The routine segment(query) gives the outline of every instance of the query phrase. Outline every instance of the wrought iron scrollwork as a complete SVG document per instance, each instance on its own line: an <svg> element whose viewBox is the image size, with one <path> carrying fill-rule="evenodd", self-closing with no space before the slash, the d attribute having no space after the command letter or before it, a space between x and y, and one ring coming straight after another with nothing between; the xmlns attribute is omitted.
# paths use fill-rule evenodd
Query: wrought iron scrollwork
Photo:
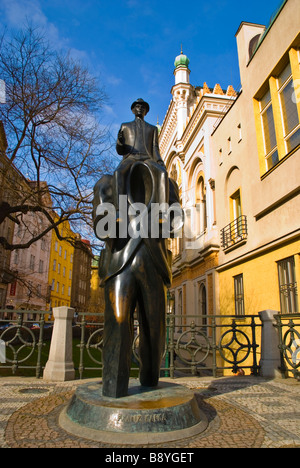
<svg viewBox="0 0 300 468"><path fill-rule="evenodd" d="M86 349L88 354L92 361L96 363L97 364L101 365L102 361L103 336L103 328L98 328L100 329L95 330L90 336L86 344ZM97 354L99 357L99 359L97 359L92 355L92 351L90 350L96 350Z"/></svg>
<svg viewBox="0 0 300 468"><path fill-rule="evenodd" d="M211 346L209 341L205 333L198 329L194 321L192 321L190 325L190 330L184 331L179 337L176 343L176 348L175 346L176 353L181 360L183 362L190 366L193 374L195 373L196 367L204 363L209 354L211 350Z"/></svg>
<svg viewBox="0 0 300 468"><path fill-rule="evenodd" d="M7 348L11 351L12 359L8 357L9 353L7 353L6 360L9 363L13 364L13 371L15 371L19 364L23 363L29 359L32 355L36 347L37 342L33 333L29 328L23 325L13 325L5 330L1 335L1 339L5 342ZM24 356L20 357L26 348L29 348L29 353ZM28 335L27 339L23 334ZM8 336L6 340L6 335L10 335Z"/></svg>
<svg viewBox="0 0 300 468"><path fill-rule="evenodd" d="M218 349L222 358L227 362L232 365L232 369L235 374L239 370L239 365L247 359L250 354L252 347L251 342L249 338L246 333L241 330L237 328L237 323L233 320L232 324L232 328L223 333L219 341Z"/></svg>
<svg viewBox="0 0 300 468"><path fill-rule="evenodd" d="M17 311L18 318L16 323L11 325L2 332L0 338L5 343L6 351L6 365L10 365L13 374L15 374L18 368L23 364L30 360L36 350L37 350L37 355L36 366L28 365L24 367L32 368L36 370L36 377L39 378L42 370L41 359L41 352L44 345L43 338L45 320L44 319L44 312L39 311L41 318L38 324L39 334L35 335L31 329L23 323L23 317L25 313L29 313L29 311Z"/></svg>
<svg viewBox="0 0 300 468"><path fill-rule="evenodd" d="M299 324L300 314L290 314L288 315L279 315L275 316L277 323L277 327L279 330L279 348L281 352L281 371L286 372L291 371L295 378L300 379L300 339Z"/></svg>

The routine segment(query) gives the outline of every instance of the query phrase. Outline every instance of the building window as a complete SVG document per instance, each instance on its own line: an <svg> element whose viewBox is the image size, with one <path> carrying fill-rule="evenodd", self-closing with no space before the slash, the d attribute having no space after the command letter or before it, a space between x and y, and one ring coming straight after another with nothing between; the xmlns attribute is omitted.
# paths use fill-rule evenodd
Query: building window
<svg viewBox="0 0 300 468"><path fill-rule="evenodd" d="M230 197L230 211L231 217L230 234L230 240L236 242L245 238L246 232L245 218L242 216L242 212L241 195L240 188Z"/></svg>
<svg viewBox="0 0 300 468"><path fill-rule="evenodd" d="M202 331L206 334L207 334L207 308L206 293L206 289L205 284L201 283L199 287L199 293L198 291L199 296L198 298L199 312L201 316L202 327Z"/></svg>
<svg viewBox="0 0 300 468"><path fill-rule="evenodd" d="M280 100L282 118L286 148L287 153L293 150L300 142L300 130L299 119L296 101L293 97L294 93L294 84L292 76L292 72L290 62L279 76L278 79L278 89Z"/></svg>
<svg viewBox="0 0 300 468"><path fill-rule="evenodd" d="M19 262L19 251L17 250L15 251L14 262L17 266Z"/></svg>
<svg viewBox="0 0 300 468"><path fill-rule="evenodd" d="M245 315L244 304L244 289L243 278L243 274L241 274L234 277L234 287L235 307L235 314L238 316L243 316Z"/></svg>
<svg viewBox="0 0 300 468"><path fill-rule="evenodd" d="M52 280L51 291L54 291L55 287L55 280L54 279Z"/></svg>
<svg viewBox="0 0 300 468"><path fill-rule="evenodd" d="M237 190L230 198L231 205L232 209L232 217L231 215L232 221L233 221L239 218L242 214L241 197L240 190Z"/></svg>
<svg viewBox="0 0 300 468"><path fill-rule="evenodd" d="M43 260L39 260L39 273L43 273L44 269L44 262Z"/></svg>
<svg viewBox="0 0 300 468"><path fill-rule="evenodd" d="M254 100L254 104L256 119L256 126L258 141L260 168L261 175L268 171L287 155L300 145L300 103L297 97L297 85L299 74L299 52L292 47L286 57L286 65L278 71L275 71L257 94L257 96Z"/></svg>
<svg viewBox="0 0 300 468"><path fill-rule="evenodd" d="M204 180L202 176L200 176L197 181L196 186L196 227L195 225L196 231L196 235L198 235L204 233L207 228L207 222L206 199L206 193Z"/></svg>
<svg viewBox="0 0 300 468"><path fill-rule="evenodd" d="M278 154L274 119L272 102L271 101L271 94L269 88L263 97L260 102L261 119L262 123L264 142L264 149L266 161L267 170L276 165L279 159Z"/></svg>
<svg viewBox="0 0 300 468"><path fill-rule="evenodd" d="M53 262L53 271L56 271L56 259L54 259Z"/></svg>
<svg viewBox="0 0 300 468"><path fill-rule="evenodd" d="M36 256L32 255L30 257L30 270L33 271L34 271L35 261L35 257Z"/></svg>
<svg viewBox="0 0 300 468"><path fill-rule="evenodd" d="M296 313L299 311L298 306L298 297L296 277L295 270L295 264L294 257L290 257L277 262L278 267L279 289L280 296L281 314Z"/></svg>

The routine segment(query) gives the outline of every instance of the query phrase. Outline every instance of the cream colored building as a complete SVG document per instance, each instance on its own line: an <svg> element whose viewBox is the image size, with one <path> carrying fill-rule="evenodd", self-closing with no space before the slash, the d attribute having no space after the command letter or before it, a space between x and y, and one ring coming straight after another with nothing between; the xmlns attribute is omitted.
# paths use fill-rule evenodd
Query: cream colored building
<svg viewBox="0 0 300 468"><path fill-rule="evenodd" d="M185 224L183 236L172 241L171 246L173 253L173 283L170 291L175 297L175 311L177 315L203 315L216 313L218 308L216 277L216 268L218 264L219 240L219 231L216 222L215 183L217 168L212 151L211 135L218 122L225 114L236 99L236 93L231 86L224 90L217 84L210 89L206 83L202 86L193 86L190 82L189 58L182 53L175 59L175 83L171 90L172 98L159 134L160 150L170 176L177 181L180 189L180 195L185 214Z"/></svg>
<svg viewBox="0 0 300 468"><path fill-rule="evenodd" d="M185 210L187 231L183 238L172 241L173 259L173 282L171 291L175 296L175 314L232 314L238 316L253 314L270 309L284 313L299 311L298 286L300 271L300 161L300 65L300 4L298 0L290 0L282 2L268 26L242 22L236 34L237 48L242 89L237 94L230 85L225 91L219 85L209 88L205 82L201 88L190 84L189 60L182 52L175 60L175 83L171 91L172 98L159 135L160 150L169 173L179 183L182 205Z"/></svg>
<svg viewBox="0 0 300 468"><path fill-rule="evenodd" d="M51 231L44 236L33 243L29 247L22 249L15 249L11 255L10 267L16 276L16 280L12 283L7 295L6 305L8 308L39 311L37 310L47 310L47 303L49 292L49 285L48 281L51 240ZM32 236L35 236L39 229L47 227L47 221L43 214L30 212L22 216L20 224L15 224L13 239L13 245L25 245L32 240ZM34 201L36 183L27 181L23 183L24 193L30 193ZM41 181L41 186L45 188L44 200L45 206L51 206L51 199L47 189L47 184Z"/></svg>
<svg viewBox="0 0 300 468"><path fill-rule="evenodd" d="M283 312L299 312L298 285L300 274L300 95L300 30L300 0L283 1L268 27L242 22L236 34L242 90L234 104L213 132L211 138L212 152L218 159L215 176L217 221L221 236L221 249L219 253L218 271L220 313L227 314L246 315L269 309Z"/></svg>

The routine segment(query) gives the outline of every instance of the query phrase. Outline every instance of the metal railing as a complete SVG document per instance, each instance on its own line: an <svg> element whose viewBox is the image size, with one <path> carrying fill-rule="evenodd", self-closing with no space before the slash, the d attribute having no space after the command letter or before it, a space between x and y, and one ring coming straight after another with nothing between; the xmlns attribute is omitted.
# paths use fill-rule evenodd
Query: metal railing
<svg viewBox="0 0 300 468"><path fill-rule="evenodd" d="M222 375L226 369L236 373L244 369L249 369L252 375L259 375L257 328L261 327L261 322L258 315L246 316L241 319L235 316L217 316L209 315L182 316L167 314L167 324L165 352L163 358L161 368L162 375L174 378L183 373L188 373L194 375ZM81 379L86 371L96 370L102 373L103 316L98 314L101 322L90 321L82 314L78 323L81 330L80 344L76 345L80 348L79 373ZM132 349L132 372L136 372L139 365L139 333L138 325L135 329L135 336ZM92 365L86 365L87 357Z"/></svg>
<svg viewBox="0 0 300 468"><path fill-rule="evenodd" d="M276 326L278 330L279 340L279 346L281 358L281 371L283 375L288 376L290 372L294 377L300 380L300 313L294 314L279 314L275 316L276 322Z"/></svg>
<svg viewBox="0 0 300 468"><path fill-rule="evenodd" d="M248 369L252 375L259 375L258 359L260 342L260 336L257 332L262 325L258 315L247 315L242 318L235 316L195 315L191 316L168 314L166 318L167 329L165 351L162 362L161 369L162 375L174 378L182 374L203 375L212 375L216 377L227 371L235 373ZM0 340L5 343L6 353L6 364L0 364L0 370L7 367L14 374L21 369L33 369L37 378L41 377L43 368L47 361L52 329L46 330L50 326L45 320L45 312L37 311L40 315L39 322L24 321L24 316L30 311L14 311L17 319L11 320L2 320L1 323L10 322L10 327L0 329ZM91 376L92 371L101 377L102 371L102 355L104 320L103 314L79 314L77 324L73 324L73 356L74 364L80 378ZM136 323L132 354L132 375L137 376L139 364L139 329Z"/></svg>
<svg viewBox="0 0 300 468"><path fill-rule="evenodd" d="M41 375L43 366L42 359L42 351L45 344L44 333L45 335L45 315L50 313L45 311L17 310L12 310L0 310L0 342L3 344L0 362L0 369L6 369L10 370L14 376L20 369L32 370L38 379ZM27 318L34 315L35 320Z"/></svg>
<svg viewBox="0 0 300 468"><path fill-rule="evenodd" d="M104 314L99 313L91 315L89 314L79 313L77 325L80 329L80 343L76 345L80 350L78 367L77 368L79 372L79 378L82 379L85 371L99 371L99 376L103 369L102 360L103 336L104 326Z"/></svg>
<svg viewBox="0 0 300 468"><path fill-rule="evenodd" d="M224 251L225 250L238 244L246 240L248 235L247 222L247 218L245 215L241 215L236 219L221 230L221 245Z"/></svg>
<svg viewBox="0 0 300 468"><path fill-rule="evenodd" d="M259 369L257 356L258 352L257 328L262 326L259 316L246 316L241 319L235 316L206 315L198 316L181 316L169 315L167 319L169 332L169 341L166 348L169 355L169 365L165 367L173 379L176 373L189 371L192 375L211 374L216 377L223 374L226 369L236 373L244 369L250 369L251 374L258 375Z"/></svg>

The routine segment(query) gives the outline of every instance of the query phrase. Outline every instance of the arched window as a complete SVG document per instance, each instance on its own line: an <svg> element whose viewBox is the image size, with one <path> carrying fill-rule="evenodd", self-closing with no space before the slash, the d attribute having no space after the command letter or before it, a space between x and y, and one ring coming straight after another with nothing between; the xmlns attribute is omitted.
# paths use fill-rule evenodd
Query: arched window
<svg viewBox="0 0 300 468"><path fill-rule="evenodd" d="M206 335L207 333L207 307L206 292L206 288L204 283L199 284L198 299L199 313L201 317L202 332L203 331Z"/></svg>
<svg viewBox="0 0 300 468"><path fill-rule="evenodd" d="M196 226L197 233L198 235L202 233L206 230L207 226L207 222L206 199L206 195L204 179L202 175L200 175L197 180L196 187L195 197L196 199L196 211L197 215Z"/></svg>

